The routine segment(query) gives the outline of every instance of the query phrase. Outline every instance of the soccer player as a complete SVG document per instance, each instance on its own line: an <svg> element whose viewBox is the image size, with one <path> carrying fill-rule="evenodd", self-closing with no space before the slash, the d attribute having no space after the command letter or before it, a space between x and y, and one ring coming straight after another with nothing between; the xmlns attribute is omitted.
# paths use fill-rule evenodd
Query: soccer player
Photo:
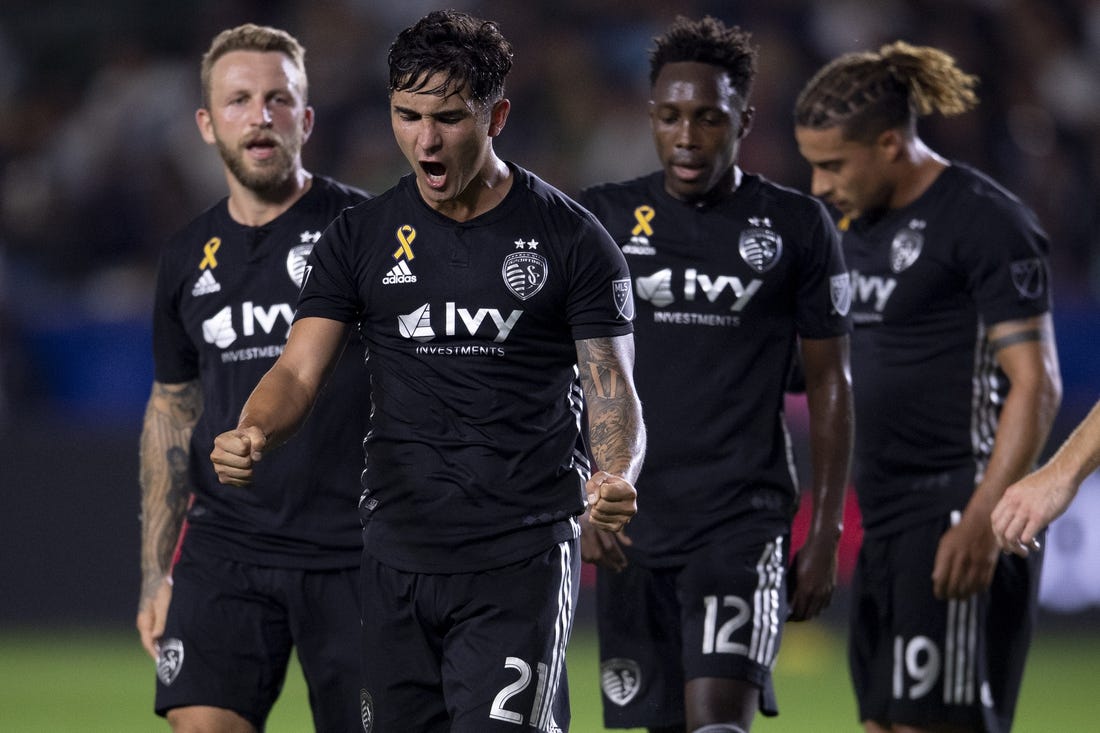
<svg viewBox="0 0 1100 733"><path fill-rule="evenodd" d="M994 533L1002 550L1026 557L1031 550L1038 551L1040 546L1037 536L1054 520L1066 511L1084 480L1100 466L1100 402L1098 402L1047 463L1043 467L1010 486L995 507L991 516Z"/></svg>
<svg viewBox="0 0 1100 733"><path fill-rule="evenodd" d="M251 493L221 487L207 457L215 433L236 417L252 389L283 350L309 253L324 229L341 210L364 200L367 195L302 168L301 149L313 130L314 112L308 105L304 50L294 37L276 28L242 25L215 36L201 63L203 102L195 116L202 138L220 153L230 194L178 232L160 257L153 321L155 377L141 435L142 537L142 587L136 623L145 649L157 660L156 710L178 731L231 732L261 730L283 684L291 651L295 646L308 686L315 727L324 731L362 731L358 702L359 653L346 640L359 629L357 570L363 540L356 510L362 464L355 450L369 422L361 356L348 349L299 437L257 471Z"/></svg>
<svg viewBox="0 0 1100 733"><path fill-rule="evenodd" d="M651 122L661 170L634 180L589 188L579 200L599 217L627 255L639 308L635 328L638 391L646 410L649 435L646 464L637 482L644 504L625 537L597 531L585 532L585 559L597 563L598 614L605 725L612 727L647 727L651 731L748 731L758 709L773 716L777 710L770 679L790 601L791 618L810 619L828 604L833 591L852 436L850 380L847 359L849 284L835 228L821 202L742 170L736 160L754 113L749 101L757 56L748 33L709 17L696 21L680 18L658 38L650 56ZM811 424L813 519L807 543L793 563L794 582L787 579L791 522L799 495L783 411L785 386L796 349L804 362Z"/></svg>
<svg viewBox="0 0 1100 733"><path fill-rule="evenodd" d="M594 216L522 167L499 158L492 147L510 115L503 83L512 63L512 48L495 23L454 11L435 11L399 34L388 52L392 132L413 170L392 189L338 217L315 248L286 350L248 399L236 428L216 437L212 459L223 483L247 486L304 419L322 386L352 323L362 322L374 411L367 446L366 488L361 507L366 529L362 566L363 650L362 714L368 731L475 732L568 729L569 717L565 658L579 582L579 522L587 500L592 525L618 531L637 510L633 482L645 450L641 411L633 386L632 299L626 262ZM592 475L581 437L582 409L587 404L592 454L600 470Z"/></svg>
<svg viewBox="0 0 1100 733"><path fill-rule="evenodd" d="M1029 471L1045 442L1062 395L1051 319L1046 236L1030 209L982 172L936 154L917 135L917 118L933 113L956 115L976 105L976 78L963 72L944 51L896 42L873 52L847 53L821 68L800 92L795 109L795 134L800 151L812 167L812 192L839 210L845 258L853 276L852 366L856 412L855 485L865 531L854 583L849 644L851 668L861 719L867 731L1007 731L1011 724L1037 605L1039 557L1001 556L990 525L990 511L1008 485Z"/></svg>

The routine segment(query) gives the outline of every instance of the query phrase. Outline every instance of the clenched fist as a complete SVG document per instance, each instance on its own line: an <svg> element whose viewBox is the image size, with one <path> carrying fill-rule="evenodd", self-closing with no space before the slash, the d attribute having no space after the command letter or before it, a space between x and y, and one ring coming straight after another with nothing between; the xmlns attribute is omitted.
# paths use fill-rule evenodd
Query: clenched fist
<svg viewBox="0 0 1100 733"><path fill-rule="evenodd" d="M599 470L587 481L586 490L589 507L589 522L595 527L613 532L619 532L637 512L637 492L632 484L622 477Z"/></svg>

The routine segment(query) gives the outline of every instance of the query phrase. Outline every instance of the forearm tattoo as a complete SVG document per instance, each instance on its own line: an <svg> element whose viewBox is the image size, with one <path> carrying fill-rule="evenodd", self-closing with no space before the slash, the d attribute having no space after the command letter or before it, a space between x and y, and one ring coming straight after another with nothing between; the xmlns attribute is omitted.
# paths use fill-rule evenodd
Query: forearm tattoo
<svg viewBox="0 0 1100 733"><path fill-rule="evenodd" d="M202 412L202 392L198 381L172 385L156 382L145 413L141 439L140 480L142 491L142 598L154 595L162 578L168 573L190 498L191 488L187 471L191 434Z"/></svg>
<svg viewBox="0 0 1100 733"><path fill-rule="evenodd" d="M580 376L588 407L589 434L592 452L598 468L611 472L621 473L629 470L636 462L643 443L640 410L631 382L624 370L629 366L611 338L580 340L577 345Z"/></svg>

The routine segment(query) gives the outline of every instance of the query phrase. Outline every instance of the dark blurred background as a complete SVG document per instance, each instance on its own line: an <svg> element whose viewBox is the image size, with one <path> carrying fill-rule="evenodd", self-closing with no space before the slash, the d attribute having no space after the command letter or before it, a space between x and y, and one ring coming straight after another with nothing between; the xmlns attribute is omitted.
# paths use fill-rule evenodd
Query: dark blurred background
<svg viewBox="0 0 1100 733"><path fill-rule="evenodd" d="M307 168L380 193L406 171L389 128L385 86L387 46L398 31L441 4L419 0L269 0L56 2L3 0L0 23L0 626L130 626L138 588L138 434L151 380L149 317L157 253L172 232L226 193L217 154L202 142L194 124L200 56L218 30L247 21L277 25L294 33L305 45L316 129L304 152ZM488 0L450 4L498 21L517 52L507 92L514 108L496 149L571 194L592 183L635 176L657 167L646 116L650 40L676 16L712 14L752 31L761 53L755 93L756 123L742 150L742 166L806 191L810 175L792 140L791 108L799 88L823 62L842 52L872 48L897 39L944 48L981 79L979 109L956 119L927 118L920 131L935 150L985 169L1037 211L1052 239L1058 340L1066 392L1051 448L1082 418L1099 393L1097 317L1100 312L1100 2L1085 0L803 0L635 2L631 0ZM1054 624L1100 607L1097 491L1086 491L1048 551L1048 576L1059 580L1043 593ZM804 442L799 404L790 404L795 433Z"/></svg>

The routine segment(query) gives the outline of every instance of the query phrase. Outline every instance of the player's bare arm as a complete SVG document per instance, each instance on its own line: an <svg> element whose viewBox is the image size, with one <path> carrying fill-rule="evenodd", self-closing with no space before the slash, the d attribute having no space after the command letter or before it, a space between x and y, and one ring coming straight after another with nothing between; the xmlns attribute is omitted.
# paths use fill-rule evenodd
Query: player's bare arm
<svg viewBox="0 0 1100 733"><path fill-rule="evenodd" d="M586 490L589 497L589 521L596 528L611 531L621 530L637 510L636 492L633 486L641 467L645 448L645 432L642 420L641 405L634 387L633 374L634 349L632 335L579 340L576 344L579 372L589 414L589 427L591 448L596 465L600 470L589 480Z"/></svg>
<svg viewBox="0 0 1100 733"><path fill-rule="evenodd" d="M933 589L938 598L964 598L989 586L994 572L998 548L990 521L991 513L1007 487L1027 474L1032 467L1046 441L1061 400L1062 390L1052 322L1049 313L1036 317L999 323L989 329L988 342L1010 385L1001 414L988 467L958 523L945 534L938 549L933 574Z"/></svg>
<svg viewBox="0 0 1100 733"><path fill-rule="evenodd" d="M156 659L156 642L162 632L170 594L170 587L166 582L185 517L191 493L187 470L192 432L202 412L202 391L199 381L172 384L154 382L145 412L140 442L140 482L142 493L142 533L141 558L142 578L137 623L143 646Z"/></svg>
<svg viewBox="0 0 1100 733"><path fill-rule="evenodd" d="M237 486L247 486L252 482L254 464L259 461L264 453L282 444L295 433L304 422L343 349L348 325L338 321L313 317L294 321L284 350L273 366L261 379L243 407L237 427L216 437L211 458L220 483Z"/></svg>
<svg viewBox="0 0 1100 733"><path fill-rule="evenodd" d="M795 558L792 569L796 575L791 604L791 621L812 619L828 606L835 588L839 542L843 529L843 509L851 461L854 427L848 336L827 339L802 339L800 345L805 374L809 415L812 473L812 519L806 542Z"/></svg>
<svg viewBox="0 0 1100 733"><path fill-rule="evenodd" d="M1039 549L1035 536L1065 512L1085 478L1100 466L1100 402L1098 402L1048 462L1041 468L1008 488L992 513L991 521L998 543L1002 550L1026 557L1030 549Z"/></svg>

